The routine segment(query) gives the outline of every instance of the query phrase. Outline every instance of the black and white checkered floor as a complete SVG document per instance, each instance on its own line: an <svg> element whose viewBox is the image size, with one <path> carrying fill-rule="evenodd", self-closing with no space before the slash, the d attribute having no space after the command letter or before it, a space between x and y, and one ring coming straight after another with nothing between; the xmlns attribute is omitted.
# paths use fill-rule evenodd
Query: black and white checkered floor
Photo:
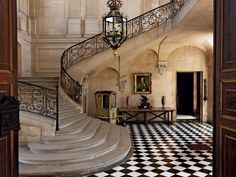
<svg viewBox="0 0 236 177"><path fill-rule="evenodd" d="M127 125L131 133L134 149L133 156L125 163L110 170L93 175L89 177L208 177L212 176L212 126L208 124L179 122L172 125L168 125L164 123L153 123L145 125L143 124L131 124ZM185 145L189 144L204 144L210 146L210 150L191 150Z"/></svg>

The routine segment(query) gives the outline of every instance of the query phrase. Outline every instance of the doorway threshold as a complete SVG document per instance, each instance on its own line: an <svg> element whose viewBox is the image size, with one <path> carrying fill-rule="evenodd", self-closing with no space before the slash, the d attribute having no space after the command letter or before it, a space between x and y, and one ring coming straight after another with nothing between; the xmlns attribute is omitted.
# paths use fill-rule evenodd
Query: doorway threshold
<svg viewBox="0 0 236 177"><path fill-rule="evenodd" d="M199 120L199 118L195 116L191 115L184 115L178 114L176 118L178 120Z"/></svg>

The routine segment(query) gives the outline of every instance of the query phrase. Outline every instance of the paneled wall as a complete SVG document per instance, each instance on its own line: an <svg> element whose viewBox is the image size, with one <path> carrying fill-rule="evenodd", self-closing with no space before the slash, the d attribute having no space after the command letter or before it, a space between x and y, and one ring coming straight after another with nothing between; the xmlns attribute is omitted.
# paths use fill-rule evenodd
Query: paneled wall
<svg viewBox="0 0 236 177"><path fill-rule="evenodd" d="M18 0L18 27L19 57L21 60L18 62L19 66L19 76L59 76L60 68L60 57L65 49L70 46L91 36L101 32L102 16L109 11L108 7L106 6L107 0ZM169 1L170 0L123 0L124 4L121 11L128 15L129 19L133 18L151 9Z"/></svg>
<svg viewBox="0 0 236 177"><path fill-rule="evenodd" d="M18 51L20 60L18 61L19 67L19 76L29 77L32 76L59 76L60 68L60 58L62 54L65 49L73 44L78 42L84 39L81 36L82 27L81 26L81 2L77 0L18 0L18 39L19 47Z"/></svg>
<svg viewBox="0 0 236 177"><path fill-rule="evenodd" d="M26 33L26 35L29 31L29 20L28 16L29 14L28 1L30 0L18 0L17 3L17 7L18 15L17 13L18 19L17 18L18 22L18 31L19 29L22 33Z"/></svg>

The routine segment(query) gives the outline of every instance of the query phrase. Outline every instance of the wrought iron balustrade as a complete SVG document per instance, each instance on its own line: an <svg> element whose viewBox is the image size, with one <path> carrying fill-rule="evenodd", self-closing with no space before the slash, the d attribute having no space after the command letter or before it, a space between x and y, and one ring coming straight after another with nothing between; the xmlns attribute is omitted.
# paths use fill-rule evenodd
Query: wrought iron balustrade
<svg viewBox="0 0 236 177"><path fill-rule="evenodd" d="M48 117L53 119L56 120L56 130L59 130L59 122L58 117L59 105L58 86L55 90L43 87L28 83L20 81L18 83L18 99L20 102L20 110L23 110L29 112L34 113Z"/></svg>
<svg viewBox="0 0 236 177"><path fill-rule="evenodd" d="M82 95L82 86L77 82L64 70L62 70L61 73L61 83L62 87L66 92L69 97L70 97L76 102L80 104L81 102L80 98Z"/></svg>
<svg viewBox="0 0 236 177"><path fill-rule="evenodd" d="M73 99L79 103L82 91L82 86L73 79L67 71L67 69L71 66L97 54L105 50L106 49L111 48L102 40L101 34L98 34L86 40L74 45L66 50L63 54L61 58L61 84L66 93ZM128 21L128 40L150 30L159 26L169 21L174 18L184 5L187 0L172 0L172 1L162 6L158 7L143 14Z"/></svg>

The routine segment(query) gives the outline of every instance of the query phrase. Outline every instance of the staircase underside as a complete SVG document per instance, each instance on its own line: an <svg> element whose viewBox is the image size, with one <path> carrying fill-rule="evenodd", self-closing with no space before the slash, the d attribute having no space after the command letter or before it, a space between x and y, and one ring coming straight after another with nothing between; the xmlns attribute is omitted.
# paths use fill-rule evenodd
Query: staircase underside
<svg viewBox="0 0 236 177"><path fill-rule="evenodd" d="M60 110L59 114L60 120L60 131L54 136L44 136L40 142L30 143L20 146L20 153L19 157L20 167L20 176L39 177L75 177L87 175L110 169L117 165L118 165L127 160L127 159L132 153L132 146L129 132L127 128L115 125L90 117L85 114L80 113L80 109L76 107L68 100L62 97L59 104Z"/></svg>
<svg viewBox="0 0 236 177"><path fill-rule="evenodd" d="M58 84L58 82L59 78L57 77L19 77L18 80L21 81L26 82L31 84L35 84L36 85L45 87L53 89L55 89Z"/></svg>

